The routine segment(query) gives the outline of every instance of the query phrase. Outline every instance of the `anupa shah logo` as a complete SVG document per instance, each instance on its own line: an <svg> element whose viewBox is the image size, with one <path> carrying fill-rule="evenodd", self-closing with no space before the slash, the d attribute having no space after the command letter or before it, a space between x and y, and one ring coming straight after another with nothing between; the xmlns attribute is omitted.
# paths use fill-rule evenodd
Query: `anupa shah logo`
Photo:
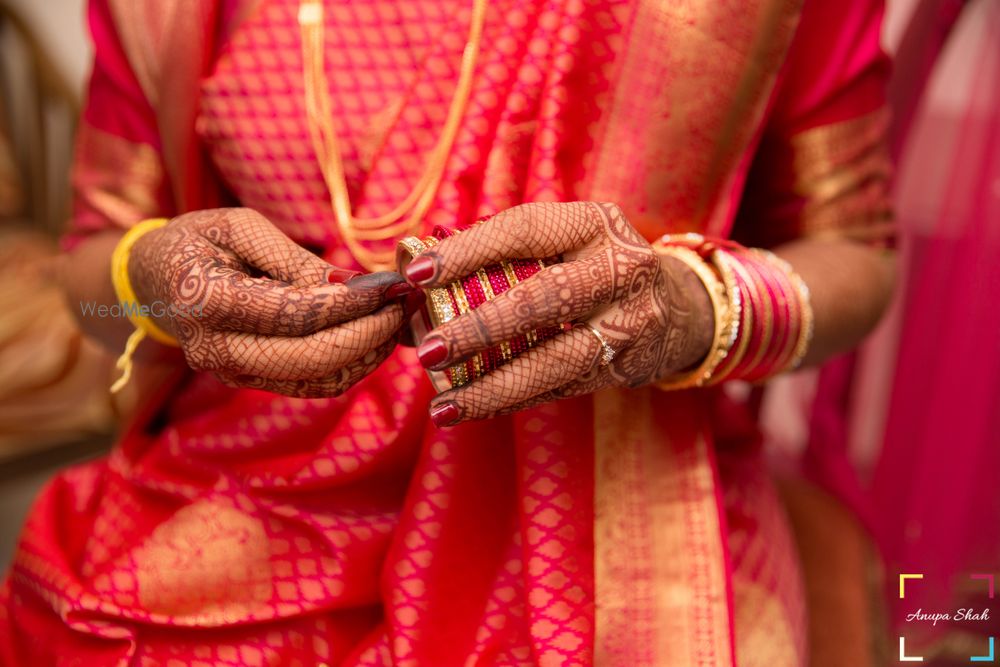
<svg viewBox="0 0 1000 667"><path fill-rule="evenodd" d="M953 612L925 611L921 608L908 614L905 619L907 623L930 623L933 627L940 623L971 622L986 622L991 620L991 610L988 606L980 609L970 608L959 608ZM995 636L988 636L988 646L983 647L988 653L970 656L969 661L975 663L996 663ZM906 648L906 639L902 634L899 638L899 662L924 662L924 657L916 654L908 654ZM994 599L994 574L972 574L968 576L971 580L985 582L987 590L987 599ZM905 599L907 582L911 581L922 580L925 575L918 573L899 574L899 599Z"/></svg>

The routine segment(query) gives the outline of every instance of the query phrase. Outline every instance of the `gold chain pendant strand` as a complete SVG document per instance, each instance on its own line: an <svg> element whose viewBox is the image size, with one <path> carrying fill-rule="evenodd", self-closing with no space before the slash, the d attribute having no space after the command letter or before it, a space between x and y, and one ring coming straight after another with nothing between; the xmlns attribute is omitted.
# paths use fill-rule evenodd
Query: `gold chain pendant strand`
<svg viewBox="0 0 1000 667"><path fill-rule="evenodd" d="M333 120L332 104L325 70L324 51L324 9L322 0L301 0L298 15L302 39L306 110L311 139L329 192L334 217L341 236L352 255L369 271L387 270L395 267L395 247L385 250L371 250L362 241L382 241L414 234L434 201L470 96L476 64L480 52L487 1L474 0L468 40L463 52L459 77L440 138L429 154L424 170L406 198L390 211L377 217L359 218L353 215L340 147Z"/></svg>

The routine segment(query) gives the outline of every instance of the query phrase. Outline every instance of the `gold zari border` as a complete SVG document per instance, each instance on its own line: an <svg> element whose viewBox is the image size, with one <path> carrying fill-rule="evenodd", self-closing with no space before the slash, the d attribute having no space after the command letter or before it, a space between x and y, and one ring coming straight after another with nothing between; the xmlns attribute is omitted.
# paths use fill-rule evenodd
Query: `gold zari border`
<svg viewBox="0 0 1000 667"><path fill-rule="evenodd" d="M99 216L117 226L126 228L143 219L162 213L159 195L163 186L164 173L159 153L150 145L130 141L113 134L103 131L83 122L80 126L77 138L76 149L79 158L73 170L72 179L78 215L85 219L89 214Z"/></svg>
<svg viewBox="0 0 1000 667"><path fill-rule="evenodd" d="M670 417L655 414L651 389L630 390L610 389L594 395L595 451L595 586L596 611L595 664L611 667L731 667L733 658L727 584L726 556L708 439L695 425L700 413L689 394L674 394ZM674 439L657 426L662 418L691 424L691 432Z"/></svg>
<svg viewBox="0 0 1000 667"><path fill-rule="evenodd" d="M867 242L890 240L894 233L889 189L892 167L885 139L891 116L886 107L846 121L822 126L805 131L791 138L794 192L805 199L800 221L800 232L807 236L845 237Z"/></svg>

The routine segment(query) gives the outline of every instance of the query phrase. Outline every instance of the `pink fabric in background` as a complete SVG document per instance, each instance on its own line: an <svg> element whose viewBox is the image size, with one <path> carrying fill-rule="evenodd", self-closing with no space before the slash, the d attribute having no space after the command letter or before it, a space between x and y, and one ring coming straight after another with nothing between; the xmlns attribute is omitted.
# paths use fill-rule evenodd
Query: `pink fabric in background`
<svg viewBox="0 0 1000 667"><path fill-rule="evenodd" d="M917 608L953 611L958 590L970 591L972 605L987 605L986 583L978 593L969 573L995 571L1000 553L1000 499L997 476L1000 469L1000 436L996 428L1000 409L1000 312L996 302L1000 289L1000 57L1000 4L984 2L969 8L951 40L931 86L932 98L918 117L900 171L898 204L905 258L903 320L883 453L871 484L888 566L888 581L894 587L898 572L925 574L923 581L907 589L906 601L896 600L895 621ZM933 103L933 91L956 72L969 72L962 108L944 108Z"/></svg>

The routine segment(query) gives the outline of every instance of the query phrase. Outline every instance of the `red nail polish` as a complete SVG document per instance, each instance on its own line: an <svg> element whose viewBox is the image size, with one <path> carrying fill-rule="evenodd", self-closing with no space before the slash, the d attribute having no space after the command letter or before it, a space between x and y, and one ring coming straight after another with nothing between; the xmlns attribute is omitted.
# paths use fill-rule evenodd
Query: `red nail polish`
<svg viewBox="0 0 1000 667"><path fill-rule="evenodd" d="M417 284L421 284L430 280L433 276L435 272L435 268L433 260L427 257L416 257L406 268L404 272L407 279L412 283Z"/></svg>
<svg viewBox="0 0 1000 667"><path fill-rule="evenodd" d="M459 410L457 406L454 402L449 401L433 407L430 411L430 417L435 426L439 428L448 426L455 422L459 416Z"/></svg>
<svg viewBox="0 0 1000 667"><path fill-rule="evenodd" d="M332 269L328 275L328 281L331 283L343 283L352 278L362 274L360 272L343 269Z"/></svg>
<svg viewBox="0 0 1000 667"><path fill-rule="evenodd" d="M439 338L428 338L417 348L417 355L420 362L425 368L432 368L438 365L446 359L448 355L447 347Z"/></svg>
<svg viewBox="0 0 1000 667"><path fill-rule="evenodd" d="M392 285L385 292L384 297L387 301L396 298L406 296L413 292L415 288L404 282L400 282Z"/></svg>

